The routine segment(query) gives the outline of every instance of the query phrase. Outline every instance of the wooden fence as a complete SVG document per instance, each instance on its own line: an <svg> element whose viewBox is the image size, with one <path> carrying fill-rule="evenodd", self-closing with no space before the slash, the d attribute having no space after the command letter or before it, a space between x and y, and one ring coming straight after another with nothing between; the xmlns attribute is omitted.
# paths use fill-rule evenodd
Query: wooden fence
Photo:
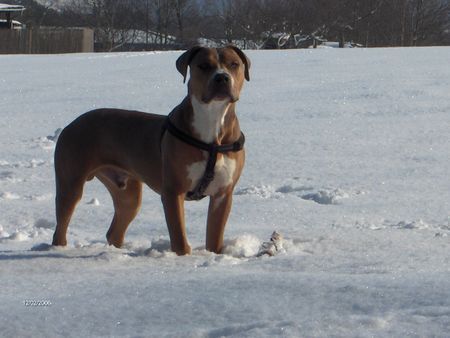
<svg viewBox="0 0 450 338"><path fill-rule="evenodd" d="M0 54L43 54L66 53L94 52L94 34L92 29L80 28L40 28L38 29L0 29Z"/></svg>

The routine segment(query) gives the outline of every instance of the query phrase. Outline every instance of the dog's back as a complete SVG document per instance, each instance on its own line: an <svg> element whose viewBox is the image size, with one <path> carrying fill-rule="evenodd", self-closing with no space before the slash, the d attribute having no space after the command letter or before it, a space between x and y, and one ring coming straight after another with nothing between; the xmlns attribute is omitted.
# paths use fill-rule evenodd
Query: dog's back
<svg viewBox="0 0 450 338"><path fill-rule="evenodd" d="M75 170L74 176L83 173L91 179L97 167L111 165L126 169L130 167L137 171L141 168L145 171L150 162L158 167L161 159L157 157L149 158L148 154L159 154L157 150L163 130L165 116L134 111L115 109L98 109L86 113L77 118L62 131L57 143L55 151L55 168L57 177L59 172L64 171L64 176ZM123 156L116 156L119 152ZM122 163L117 163L119 158Z"/></svg>

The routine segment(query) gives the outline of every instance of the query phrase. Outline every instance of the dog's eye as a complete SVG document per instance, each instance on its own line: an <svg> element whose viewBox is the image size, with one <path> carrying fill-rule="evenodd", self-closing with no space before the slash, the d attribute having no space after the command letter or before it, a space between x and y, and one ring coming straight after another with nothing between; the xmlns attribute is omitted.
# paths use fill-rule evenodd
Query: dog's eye
<svg viewBox="0 0 450 338"><path fill-rule="evenodd" d="M230 65L231 68L234 69L238 68L239 67L239 63L237 62L232 62Z"/></svg>
<svg viewBox="0 0 450 338"><path fill-rule="evenodd" d="M212 68L210 64L208 63L202 63L198 65L198 68L202 70L203 71L207 71L211 69Z"/></svg>

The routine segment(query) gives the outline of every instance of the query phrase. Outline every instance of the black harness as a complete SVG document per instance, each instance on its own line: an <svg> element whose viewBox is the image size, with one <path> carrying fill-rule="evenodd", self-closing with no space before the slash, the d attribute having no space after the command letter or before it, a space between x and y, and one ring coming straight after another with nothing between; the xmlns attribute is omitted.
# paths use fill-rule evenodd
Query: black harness
<svg viewBox="0 0 450 338"><path fill-rule="evenodd" d="M179 129L171 122L170 117L167 118L163 129L169 131L172 135L185 143L197 148L208 152L209 154L204 174L193 191L189 191L186 196L186 200L200 200L206 196L204 194L209 185L214 180L214 170L216 163L218 153L237 152L243 149L245 141L245 137L242 131L239 139L235 142L230 144L218 145L213 143L209 144L197 139L196 139Z"/></svg>

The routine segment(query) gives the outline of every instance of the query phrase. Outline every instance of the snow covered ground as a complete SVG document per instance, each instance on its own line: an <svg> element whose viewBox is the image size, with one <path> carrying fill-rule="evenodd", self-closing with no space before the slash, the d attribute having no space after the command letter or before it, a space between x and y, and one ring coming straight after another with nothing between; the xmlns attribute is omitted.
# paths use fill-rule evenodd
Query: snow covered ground
<svg viewBox="0 0 450 338"><path fill-rule="evenodd" d="M178 257L169 252L168 234L159 197L148 189L144 193L143 209L127 232L125 249L106 247L105 235L112 217L112 204L106 190L99 182L89 182L69 228L67 249L48 248L55 224L53 156L56 132L82 113L97 107L119 107L166 114L185 96L186 89L173 64L180 52L35 56L0 56L0 332L3 337L110 336L147 337L326 337L355 337L388 336L449 337L450 323L450 48L414 48L406 49L337 49L247 52L252 60L251 79L244 89L237 111L246 136L247 162L234 196L234 205L226 231L227 246L223 256L204 252L206 201L187 203L188 236L194 250L192 256ZM284 235L286 252L273 257L254 257L261 243L267 240L275 229Z"/></svg>

